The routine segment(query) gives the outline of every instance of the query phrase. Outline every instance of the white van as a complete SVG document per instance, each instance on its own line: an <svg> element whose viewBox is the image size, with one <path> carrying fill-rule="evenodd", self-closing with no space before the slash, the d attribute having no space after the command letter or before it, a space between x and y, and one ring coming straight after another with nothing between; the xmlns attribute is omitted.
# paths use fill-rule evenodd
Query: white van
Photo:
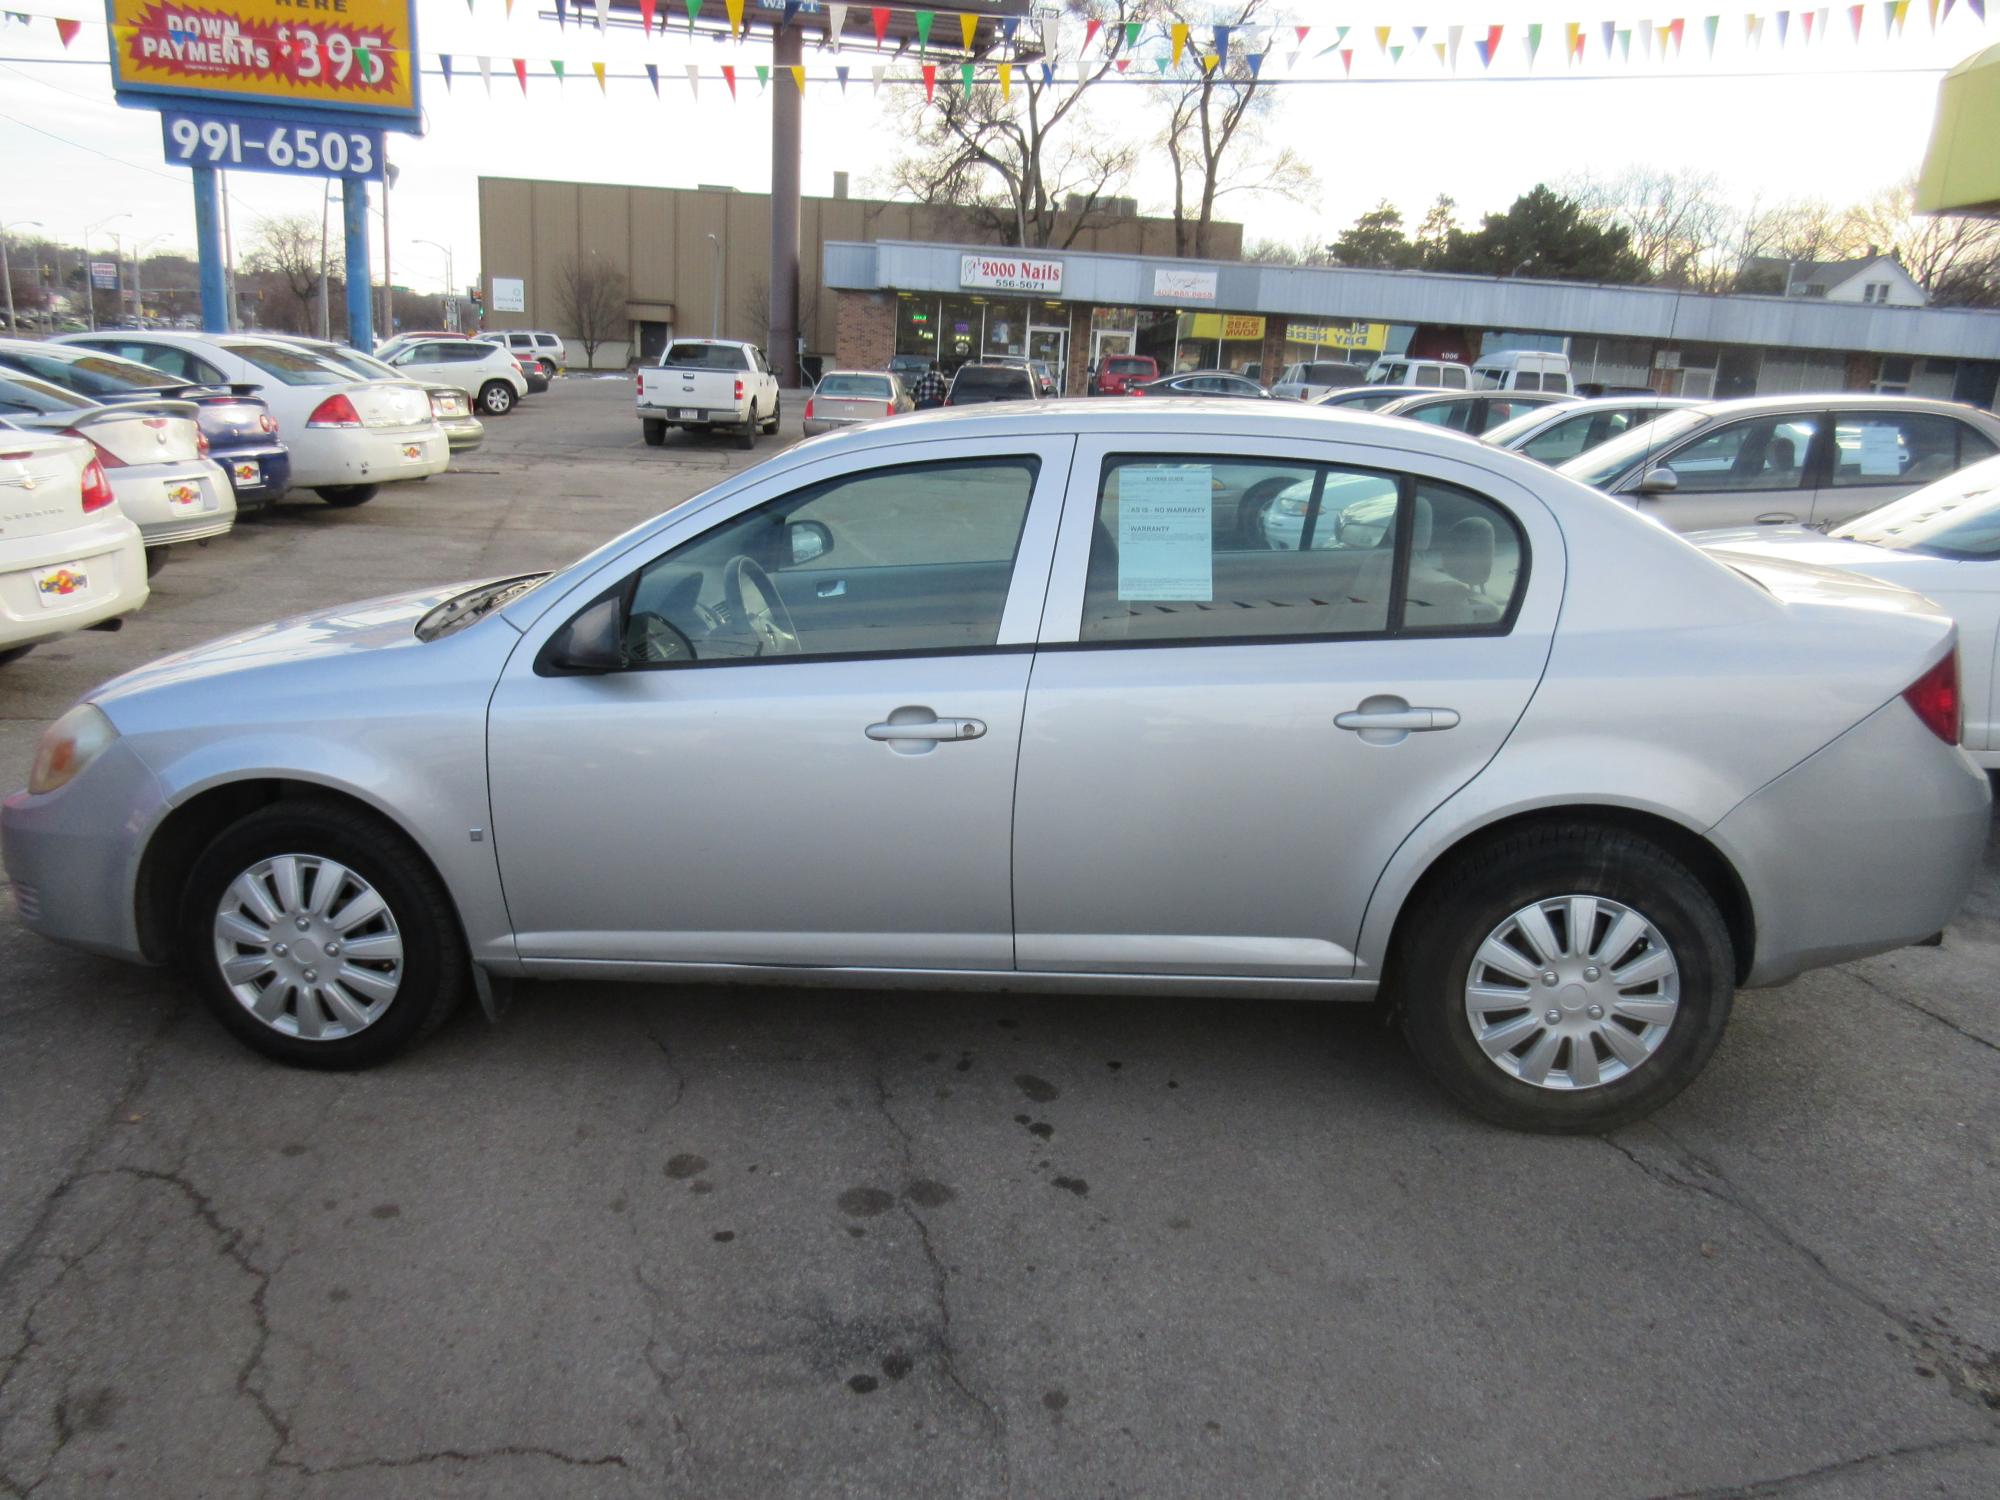
<svg viewBox="0 0 2000 1500"><path fill-rule="evenodd" d="M1314 402L1332 390L1364 383L1366 372L1360 365L1334 360L1295 362L1285 368L1278 381L1271 386L1271 394L1277 398Z"/></svg>
<svg viewBox="0 0 2000 1500"><path fill-rule="evenodd" d="M1473 367L1476 388L1488 389L1535 390L1566 394L1572 391L1569 361L1567 355L1539 350L1505 350L1481 357Z"/></svg>
<svg viewBox="0 0 2000 1500"><path fill-rule="evenodd" d="M1366 383L1461 390L1472 388L1471 372L1465 364L1433 360L1415 359L1404 356L1385 356L1376 360L1369 370Z"/></svg>

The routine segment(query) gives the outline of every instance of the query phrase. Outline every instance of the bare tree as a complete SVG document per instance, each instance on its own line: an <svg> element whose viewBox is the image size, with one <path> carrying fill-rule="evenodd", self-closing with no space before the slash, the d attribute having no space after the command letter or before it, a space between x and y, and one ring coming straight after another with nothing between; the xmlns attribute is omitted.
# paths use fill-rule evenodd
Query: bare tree
<svg viewBox="0 0 2000 1500"><path fill-rule="evenodd" d="M1109 215L1110 200L1119 196L1137 166L1138 148L1112 134L1091 129L1086 102L1093 86L1113 70L1123 48L1123 26L1150 13L1151 0L1067 0L1066 10L1077 19L1102 21L1113 43L1084 78L1045 84L1029 65L1017 69L1010 98L991 86L966 92L941 86L932 102L912 94L901 111L902 133L913 145L888 174L896 194L927 204L960 207L999 242L1026 247L1066 247Z"/></svg>
<svg viewBox="0 0 2000 1500"><path fill-rule="evenodd" d="M1847 254L1893 253L1936 304L1952 306L2000 306L2000 222L1957 215L1924 215L1915 210L1915 184L1912 179L1887 189L1846 212L1843 237Z"/></svg>
<svg viewBox="0 0 2000 1500"><path fill-rule="evenodd" d="M766 273L751 273L745 280L734 308L737 326L753 329L760 345L768 342L769 309L769 282ZM818 326L819 310L816 278L801 278L797 327L802 335L809 339Z"/></svg>
<svg viewBox="0 0 2000 1500"><path fill-rule="evenodd" d="M1584 174L1565 183L1563 190L1583 204L1588 216L1600 225L1622 227L1630 237L1631 248L1647 266L1652 280L1661 285L1711 291L1729 289L1740 265L1745 214L1729 200L1716 174L1635 164L1607 179Z"/></svg>
<svg viewBox="0 0 2000 1500"><path fill-rule="evenodd" d="M242 261L246 271L269 278L273 290L279 290L297 304L296 324L287 307L285 324L303 331L316 327L316 308L320 290L321 235L319 222L304 213L269 216L258 220L255 240ZM342 274L337 255L329 267L331 274Z"/></svg>
<svg viewBox="0 0 2000 1500"><path fill-rule="evenodd" d="M1255 190L1301 201L1315 184L1311 168L1288 147L1271 145L1263 132L1275 102L1248 61L1248 47L1235 47L1212 68L1206 66L1198 43L1192 72L1181 88L1165 91L1168 116L1162 135L1174 178L1173 214L1177 256L1208 257L1216 199L1232 191ZM1170 19L1211 33L1218 25L1247 41L1245 28L1269 26L1271 0L1231 0L1224 6L1168 5Z"/></svg>
<svg viewBox="0 0 2000 1500"><path fill-rule="evenodd" d="M584 347L586 368L594 366L596 348L601 344L623 336L630 330L626 307L626 278L622 272L594 255L572 254L559 264L555 277L556 311Z"/></svg>

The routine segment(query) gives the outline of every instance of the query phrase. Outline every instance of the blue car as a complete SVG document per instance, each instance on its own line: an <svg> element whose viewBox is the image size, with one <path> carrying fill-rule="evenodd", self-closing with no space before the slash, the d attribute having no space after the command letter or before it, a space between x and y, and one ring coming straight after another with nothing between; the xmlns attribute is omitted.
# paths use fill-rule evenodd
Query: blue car
<svg viewBox="0 0 2000 1500"><path fill-rule="evenodd" d="M266 403L255 395L256 386L185 379L103 349L0 338L0 371L28 375L93 401L113 405L127 401L171 398L195 403L198 428L208 456L228 474L240 513L263 507L280 498L290 484L290 456Z"/></svg>

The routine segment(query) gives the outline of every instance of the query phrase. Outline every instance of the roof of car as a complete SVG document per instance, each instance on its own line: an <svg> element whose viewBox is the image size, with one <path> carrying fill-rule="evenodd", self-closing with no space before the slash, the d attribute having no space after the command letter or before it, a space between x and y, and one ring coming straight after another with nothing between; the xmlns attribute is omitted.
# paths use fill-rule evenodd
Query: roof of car
<svg viewBox="0 0 2000 1500"><path fill-rule="evenodd" d="M1524 401L1531 405L1569 405L1573 399L1567 395L1533 391L1496 388L1470 389L1432 389L1403 396L1379 409L1387 416L1447 401L1461 401L1487 398L1511 401Z"/></svg>
<svg viewBox="0 0 2000 1500"><path fill-rule="evenodd" d="M1975 416L1994 422L1994 413L1964 403L1906 395L1881 395L1865 392L1840 391L1754 396L1695 404L1703 413L1721 417L1823 410L1827 408L1925 411L1962 417Z"/></svg>

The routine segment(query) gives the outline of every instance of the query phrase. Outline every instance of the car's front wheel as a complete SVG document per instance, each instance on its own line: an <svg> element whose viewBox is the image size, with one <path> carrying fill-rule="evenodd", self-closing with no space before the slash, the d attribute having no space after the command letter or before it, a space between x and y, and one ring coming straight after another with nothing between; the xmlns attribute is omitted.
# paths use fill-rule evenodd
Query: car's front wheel
<svg viewBox="0 0 2000 1500"><path fill-rule="evenodd" d="M742 450L753 450L760 423L754 402L748 416L737 431L736 436L737 447Z"/></svg>
<svg viewBox="0 0 2000 1500"><path fill-rule="evenodd" d="M269 1056L294 1065L338 1069L376 1064L435 1030L456 1006L463 992L466 958L449 895L424 859L392 827L335 802L283 801L250 814L220 834L196 862L186 885L181 915L182 956L209 1007L240 1041Z"/></svg>
<svg viewBox="0 0 2000 1500"><path fill-rule="evenodd" d="M316 492L324 502L337 508L346 508L360 505L374 498L379 491L379 485L365 484L317 487Z"/></svg>
<svg viewBox="0 0 2000 1500"><path fill-rule="evenodd" d="M503 416L510 412L516 403L517 398L512 386L503 381L493 380L481 387L478 396L479 405L490 415Z"/></svg>
<svg viewBox="0 0 2000 1500"><path fill-rule="evenodd" d="M781 417L781 399L775 403L771 414L764 424L763 430L766 435L775 435L780 431Z"/></svg>
<svg viewBox="0 0 2000 1500"><path fill-rule="evenodd" d="M1577 823L1544 826L1500 837L1459 858L1430 888L1399 938L1394 986L1407 1040L1446 1091L1471 1111L1513 1128L1567 1133L1604 1131L1633 1121L1666 1104L1695 1078L1719 1042L1734 996L1734 955L1727 925L1706 887L1681 861L1652 841L1624 831Z"/></svg>

